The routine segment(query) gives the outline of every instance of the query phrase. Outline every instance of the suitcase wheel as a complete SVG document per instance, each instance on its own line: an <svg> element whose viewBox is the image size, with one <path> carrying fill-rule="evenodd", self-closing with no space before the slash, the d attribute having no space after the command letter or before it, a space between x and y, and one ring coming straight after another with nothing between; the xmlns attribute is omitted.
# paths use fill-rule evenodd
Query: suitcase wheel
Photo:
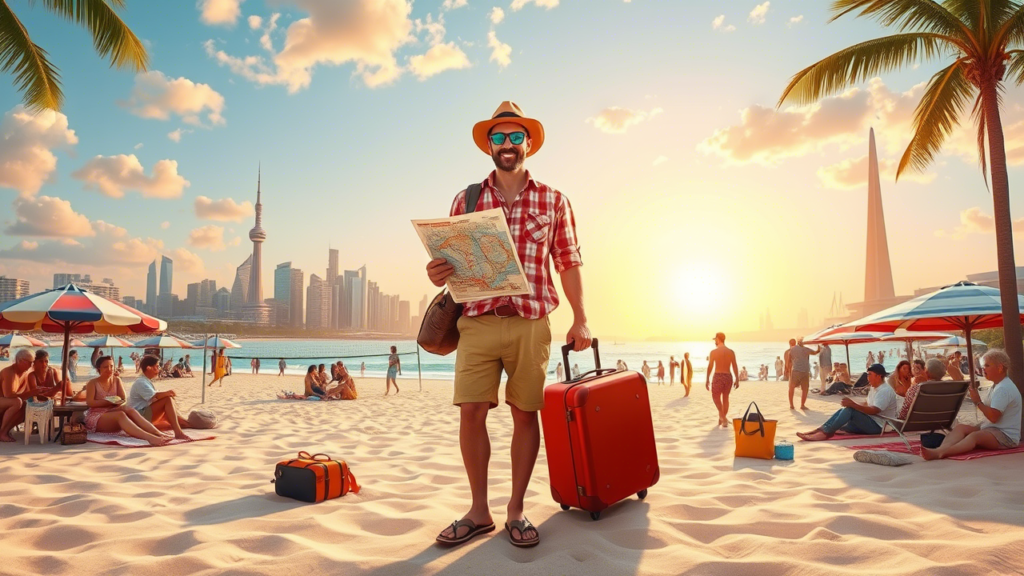
<svg viewBox="0 0 1024 576"><path fill-rule="evenodd" d="M591 519L595 521L599 520L600 516L600 512L591 512L590 515Z"/></svg>
<svg viewBox="0 0 1024 576"><path fill-rule="evenodd" d="M637 493L638 498L642 500L646 497L648 493L648 489L644 489Z"/></svg>
<svg viewBox="0 0 1024 576"><path fill-rule="evenodd" d="M565 504L561 504L560 506L563 511L567 511L570 510L570 506L569 506Z"/></svg>

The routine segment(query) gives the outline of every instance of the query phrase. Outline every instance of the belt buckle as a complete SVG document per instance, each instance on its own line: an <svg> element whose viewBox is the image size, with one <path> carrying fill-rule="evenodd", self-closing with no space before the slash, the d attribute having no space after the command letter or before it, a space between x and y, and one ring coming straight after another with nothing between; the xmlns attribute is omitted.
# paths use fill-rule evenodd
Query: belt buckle
<svg viewBox="0 0 1024 576"><path fill-rule="evenodd" d="M501 307L505 306L509 306L511 309L511 305L501 305L503 306L496 307L494 310L494 315L500 318L508 318L513 316L516 315L514 308L512 314L502 316L498 311Z"/></svg>

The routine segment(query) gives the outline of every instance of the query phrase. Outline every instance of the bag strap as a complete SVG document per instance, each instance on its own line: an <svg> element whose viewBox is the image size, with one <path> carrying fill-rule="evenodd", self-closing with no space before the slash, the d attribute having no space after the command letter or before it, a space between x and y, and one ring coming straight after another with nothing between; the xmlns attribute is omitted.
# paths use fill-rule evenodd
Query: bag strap
<svg viewBox="0 0 1024 576"><path fill-rule="evenodd" d="M343 466L345 471L345 482L349 487L349 491L358 494L360 490L360 487L357 482L355 477L347 463L343 462Z"/></svg>
<svg viewBox="0 0 1024 576"><path fill-rule="evenodd" d="M310 460L313 458L308 452L304 451L299 451L297 457L297 459L301 459Z"/></svg>
<svg viewBox="0 0 1024 576"><path fill-rule="evenodd" d="M748 406L748 408L741 422L741 432L747 435L753 435L758 431L762 437L765 437L764 418L755 402L751 402ZM755 410L754 414L755 419L758 423L758 430L756 431L747 432L745 424L752 419L750 417L751 409Z"/></svg>
<svg viewBox="0 0 1024 576"><path fill-rule="evenodd" d="M465 213L467 214L475 212L480 198L482 187L480 183L475 183L467 186L466 191L466 209Z"/></svg>

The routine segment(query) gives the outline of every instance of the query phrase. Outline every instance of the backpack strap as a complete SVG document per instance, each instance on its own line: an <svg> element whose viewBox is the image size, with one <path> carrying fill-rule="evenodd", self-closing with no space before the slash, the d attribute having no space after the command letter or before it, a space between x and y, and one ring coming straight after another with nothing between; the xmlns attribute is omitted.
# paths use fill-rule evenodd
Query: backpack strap
<svg viewBox="0 0 1024 576"><path fill-rule="evenodd" d="M481 183L475 183L467 186L466 191L466 214L472 213L476 210L482 188Z"/></svg>

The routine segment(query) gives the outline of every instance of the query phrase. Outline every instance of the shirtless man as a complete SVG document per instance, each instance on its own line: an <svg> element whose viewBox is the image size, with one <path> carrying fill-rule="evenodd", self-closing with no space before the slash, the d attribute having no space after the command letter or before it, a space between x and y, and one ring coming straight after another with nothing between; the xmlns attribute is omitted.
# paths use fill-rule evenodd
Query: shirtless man
<svg viewBox="0 0 1024 576"><path fill-rule="evenodd" d="M14 362L9 366L0 371L0 386L2 386L2 394L0 398L0 442L15 442L14 438L9 435L9 431L17 424L21 423L24 419L25 400L31 396L27 388L27 378L33 363L33 357L32 352L26 349L22 349L17 352Z"/></svg>
<svg viewBox="0 0 1024 576"><path fill-rule="evenodd" d="M712 392L714 402L719 412L719 420L718 424L724 428L728 427L727 415L729 407L729 395L732 387L738 390L739 384L739 373L736 360L735 353L724 345L725 339L725 334L720 332L715 335L714 341L717 347L710 354L708 367L706 371L706 388ZM710 375L714 374L713 381Z"/></svg>
<svg viewBox="0 0 1024 576"><path fill-rule="evenodd" d="M670 386L674 384L674 381L676 369L680 367L680 363L675 361L674 356L670 356L669 368L670 378Z"/></svg>

